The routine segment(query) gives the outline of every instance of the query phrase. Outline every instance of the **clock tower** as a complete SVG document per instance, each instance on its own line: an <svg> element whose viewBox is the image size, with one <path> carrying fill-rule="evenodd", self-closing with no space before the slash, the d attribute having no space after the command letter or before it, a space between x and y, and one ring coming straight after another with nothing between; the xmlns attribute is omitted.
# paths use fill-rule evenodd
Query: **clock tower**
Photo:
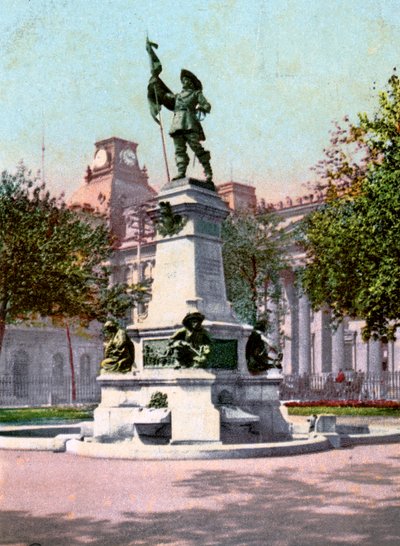
<svg viewBox="0 0 400 546"><path fill-rule="evenodd" d="M70 206L107 215L113 234L121 241L125 235L124 209L135 205L139 205L154 197L157 193L148 183L148 177L146 167L140 167L137 155L137 143L116 137L95 142L95 150L92 164L88 166L84 182L72 196L69 202Z"/></svg>
<svg viewBox="0 0 400 546"><path fill-rule="evenodd" d="M143 178L143 171L140 169L137 156L137 150L138 144L134 142L124 140L116 137L112 137L95 143L95 150L93 162L91 167L92 171L92 180L101 176L112 169L115 175L118 175L123 178Z"/></svg>

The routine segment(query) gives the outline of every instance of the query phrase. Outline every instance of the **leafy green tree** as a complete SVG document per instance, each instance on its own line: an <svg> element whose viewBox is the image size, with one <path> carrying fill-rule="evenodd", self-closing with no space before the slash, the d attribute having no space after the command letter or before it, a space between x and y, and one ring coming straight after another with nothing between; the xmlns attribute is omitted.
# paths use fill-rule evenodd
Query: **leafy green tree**
<svg viewBox="0 0 400 546"><path fill-rule="evenodd" d="M343 195L352 196L357 195L364 180L370 164L377 160L375 151L369 147L365 140L365 132L361 127L350 123L346 115L342 123L334 122L334 126L330 133L330 143L324 150L324 156L312 169L317 175L318 181L311 184L312 188L327 201L331 201Z"/></svg>
<svg viewBox="0 0 400 546"><path fill-rule="evenodd" d="M393 338L396 329L400 324L400 198L399 186L400 172L400 84L397 75L393 74L388 83L387 89L379 94L379 105L374 115L360 114L358 124L349 125L341 140L333 143L329 153L320 165L325 168L326 180L328 184L327 201L323 206L305 218L301 230L301 243L306 252L308 264L302 275L302 283L316 309L327 302L339 320L345 315L365 320L364 339L385 337ZM353 144L353 154L341 151L346 144ZM333 167L332 157L340 158ZM351 160L341 161L346 153Z"/></svg>
<svg viewBox="0 0 400 546"><path fill-rule="evenodd" d="M68 346L71 372L72 400L76 398L76 389L70 326L85 325L94 319L104 322L108 317L121 318L125 316L128 309L145 300L148 296L149 286L145 283L129 286L125 284L110 286L110 271L104 264L113 252L113 240L104 222L74 212L67 208L62 198L51 197L45 186L27 170L21 163L14 174L5 171L1 174L0 195L0 353L2 348L6 323L31 320L38 316L50 317L54 324L65 327Z"/></svg>
<svg viewBox="0 0 400 546"><path fill-rule="evenodd" d="M111 286L103 286L99 292L99 296L96 303L96 308L94 312L95 318L101 322L105 322L108 318L121 319L126 317L127 311L136 307L141 304L149 303L152 279L145 279L140 282L133 284L121 283Z"/></svg>
<svg viewBox="0 0 400 546"><path fill-rule="evenodd" d="M225 221L222 228L224 270L228 297L231 302L236 313L244 321L254 325L259 318L267 318L266 303L268 297L279 300L279 273L286 265L283 248L286 239L282 230L278 229L279 218L274 214L266 212L256 215L250 211L239 211L231 214Z"/></svg>
<svg viewBox="0 0 400 546"><path fill-rule="evenodd" d="M87 322L96 318L101 319L116 295L108 292L109 278L107 268L102 265L112 252L112 240L108 230L103 223L96 225L68 209L62 199L51 197L45 186L21 164L14 174L5 171L1 174L0 195L0 351L2 345L6 323L31 318L35 315L54 318L59 321L68 317L75 317Z"/></svg>

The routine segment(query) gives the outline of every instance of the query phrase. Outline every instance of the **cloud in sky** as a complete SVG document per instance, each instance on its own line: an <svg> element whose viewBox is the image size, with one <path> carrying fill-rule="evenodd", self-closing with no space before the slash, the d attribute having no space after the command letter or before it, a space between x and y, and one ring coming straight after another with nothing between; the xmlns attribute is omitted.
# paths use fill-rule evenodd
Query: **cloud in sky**
<svg viewBox="0 0 400 546"><path fill-rule="evenodd" d="M152 185L160 186L165 180L159 131L148 112L146 97L149 65L144 45L146 33L159 44L158 52L164 68L163 79L174 90L180 90L179 74L182 67L193 71L203 81L205 95L214 107L204 123L217 184L232 179L255 184L259 196L272 200L302 193L301 183L310 177L309 168L318 161L327 142L331 121L347 114L354 120L358 111L371 111L377 103L377 89L383 88L397 62L400 49L400 18L397 0L332 0L311 2L303 0L147 0L3 0L0 4L0 72L1 132L0 168L12 169L21 158L33 169L41 168L41 140L44 126L46 146L46 177L51 188L69 194L80 184L86 165L91 163L96 140L117 136L139 142L139 160L147 165ZM173 171L173 146L168 137L168 154ZM168 130L170 113L164 112L164 122Z"/></svg>

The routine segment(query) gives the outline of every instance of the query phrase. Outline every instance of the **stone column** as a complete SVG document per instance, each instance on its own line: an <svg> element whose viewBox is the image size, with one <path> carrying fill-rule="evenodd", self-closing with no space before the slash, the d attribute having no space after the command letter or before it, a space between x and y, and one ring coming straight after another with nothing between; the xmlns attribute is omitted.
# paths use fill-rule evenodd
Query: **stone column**
<svg viewBox="0 0 400 546"><path fill-rule="evenodd" d="M304 294L300 294L299 299L299 370L299 374L310 373L311 371L311 312L309 298Z"/></svg>
<svg viewBox="0 0 400 546"><path fill-rule="evenodd" d="M277 301L272 299L268 299L268 306L270 327L270 331L268 334L268 340L269 344L279 350L281 345L280 340L280 324L279 309L279 305Z"/></svg>
<svg viewBox="0 0 400 546"><path fill-rule="evenodd" d="M315 340L314 354L315 358L314 363L314 367L315 373L327 373L331 371L332 355L332 336L330 318L330 311L326 307L314 314L314 321L313 321Z"/></svg>
<svg viewBox="0 0 400 546"><path fill-rule="evenodd" d="M369 346L368 342L363 341L360 331L362 325L359 325L358 328L357 335L355 339L355 343L356 345L355 349L356 355L354 367L355 365L358 372L367 372L368 370L369 350Z"/></svg>
<svg viewBox="0 0 400 546"><path fill-rule="evenodd" d="M395 372L395 363L396 349L395 342L391 340L388 344L388 371L392 373Z"/></svg>
<svg viewBox="0 0 400 546"><path fill-rule="evenodd" d="M283 341L283 360L282 365L285 374L296 374L298 371L298 302L294 284L292 271L286 271L283 276L285 298L288 310L284 318L284 331L285 337Z"/></svg>
<svg viewBox="0 0 400 546"><path fill-rule="evenodd" d="M380 341L371 339L369 341L369 372L374 373L378 373L382 372L382 346Z"/></svg>
<svg viewBox="0 0 400 546"><path fill-rule="evenodd" d="M337 327L334 331L332 337L332 372L336 375L340 368L344 369L345 357L344 322L342 321Z"/></svg>

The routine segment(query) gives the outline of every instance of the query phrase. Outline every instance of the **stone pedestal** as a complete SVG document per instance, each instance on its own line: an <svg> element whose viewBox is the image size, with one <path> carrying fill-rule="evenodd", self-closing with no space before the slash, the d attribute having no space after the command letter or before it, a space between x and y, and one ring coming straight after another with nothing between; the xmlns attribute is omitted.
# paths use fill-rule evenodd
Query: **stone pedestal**
<svg viewBox="0 0 400 546"><path fill-rule="evenodd" d="M133 375L109 374L100 376L98 380L101 386L101 402L94 412L94 438L103 441L116 441L138 437L138 425L171 423L171 443L180 444L219 442L220 436L220 414L211 401L211 388L215 380L215 376L203 370L188 370L154 369ZM168 395L168 409L151 410L147 407L151 397L156 391Z"/></svg>
<svg viewBox="0 0 400 546"><path fill-rule="evenodd" d="M171 236L157 238L155 273L147 319L128 328L134 342L139 369L143 361L146 368L146 350L161 354L165 343L175 330L182 326L182 320L187 313L197 311L202 313L206 318L203 325L209 332L214 340L216 349L213 353L211 367L234 369L238 367L241 373L246 374L245 347L252 328L239 322L227 301L222 258L221 224L229 212L226 205L217 194L200 181L184 178L164 186L158 196L158 202L168 202L174 215L183 216L185 223L183 229L178 233ZM149 213L156 219L161 215L158 207Z"/></svg>
<svg viewBox="0 0 400 546"><path fill-rule="evenodd" d="M153 296L149 306L148 316L141 327L152 328L160 328L180 325L185 313L196 310L202 312L209 321L222 321L238 323L232 313L230 305L227 300L222 263L221 223L229 213L227 206L215 192L196 184L197 181L184 178L163 187L158 197L158 202L168 202L171 206L173 214L182 216L186 223L180 232L171 236L157 237L156 262L154 271ZM150 212L155 218L159 217L159 209Z"/></svg>
<svg viewBox="0 0 400 546"><path fill-rule="evenodd" d="M215 380L213 375L204 371L196 371L192 370L183 372L176 378L176 387L171 394L171 444L186 444L210 442L219 442L220 438L220 415L217 409L213 405L211 401L211 387Z"/></svg>

